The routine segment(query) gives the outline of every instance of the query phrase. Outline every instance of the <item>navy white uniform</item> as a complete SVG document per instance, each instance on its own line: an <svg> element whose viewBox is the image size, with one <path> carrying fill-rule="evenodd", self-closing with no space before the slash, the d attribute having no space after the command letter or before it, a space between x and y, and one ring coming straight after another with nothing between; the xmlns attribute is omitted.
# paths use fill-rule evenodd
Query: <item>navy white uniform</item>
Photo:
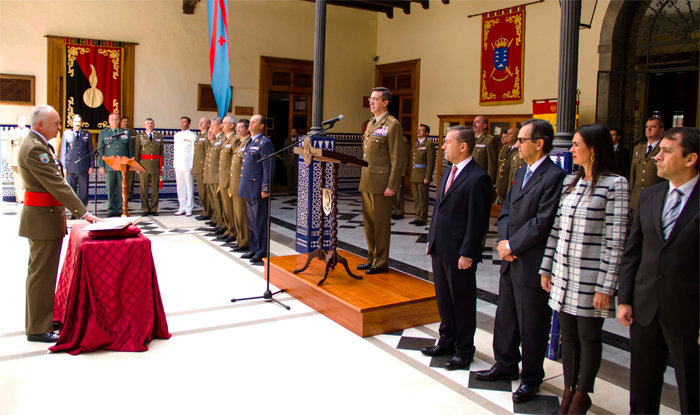
<svg viewBox="0 0 700 415"><path fill-rule="evenodd" d="M63 132L62 136L60 152L60 161L63 167L67 172L66 179L83 204L87 206L88 202L89 174L88 176L89 169L95 167L95 163L94 156L90 155L93 151L93 146L91 136L89 132L81 129L77 132L71 129ZM78 163L75 163L82 158Z"/></svg>

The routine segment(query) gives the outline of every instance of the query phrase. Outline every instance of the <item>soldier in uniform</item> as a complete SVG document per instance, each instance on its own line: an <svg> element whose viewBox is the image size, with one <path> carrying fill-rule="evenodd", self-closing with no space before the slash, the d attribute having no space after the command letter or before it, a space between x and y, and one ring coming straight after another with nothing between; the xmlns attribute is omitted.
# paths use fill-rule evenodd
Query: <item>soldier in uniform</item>
<svg viewBox="0 0 700 415"><path fill-rule="evenodd" d="M409 161L408 157L405 157L404 166L402 170L402 176L400 182L400 190L393 195L392 214L391 218L397 220L404 219L404 212L405 200L406 186L403 179L408 176L409 168ZM408 155L410 152L410 141L408 137L404 135L404 154Z"/></svg>
<svg viewBox="0 0 700 415"><path fill-rule="evenodd" d="M271 184L274 177L275 166L274 161L258 163L259 160L273 153L275 149L270 139L263 134L266 122L266 118L258 114L252 117L249 124L249 129L252 137L243 152L243 161L238 196L246 199L248 220L250 231L250 252L240 257L249 260L253 264L261 263L263 258L268 256L267 247L267 236L268 198L271 192Z"/></svg>
<svg viewBox="0 0 700 415"><path fill-rule="evenodd" d="M641 192L644 188L666 181L666 179L662 178L657 175L657 169L655 157L660 151L659 144L663 135L664 127L664 122L659 118L652 117L647 120L645 133L648 141L638 144L633 150L633 156L629 181L631 190L630 205L631 217L635 214L631 211L636 211L638 205Z"/></svg>
<svg viewBox="0 0 700 415"><path fill-rule="evenodd" d="M495 185L497 196L496 204L501 204L505 199L511 183L511 168L513 156L519 153L518 148L514 147L518 139L519 128L512 128L503 134L502 139L502 143L503 145L499 153L498 160L499 165L498 170L498 174Z"/></svg>
<svg viewBox="0 0 700 415"><path fill-rule="evenodd" d="M488 132L488 119L484 116L477 116L473 122L473 127L476 137L476 143L473 155L474 161L483 169L491 176L492 186L496 181L498 162L498 144Z"/></svg>
<svg viewBox="0 0 700 415"><path fill-rule="evenodd" d="M223 215L222 214L220 193L218 193L219 169L219 160L221 148L221 141L225 136L222 125L223 118L219 117L214 117L211 121L211 125L208 135L211 145L206 155L204 170L203 180L206 186L208 199L213 212L210 221L205 222L205 224L215 226L215 231L219 236L225 232Z"/></svg>
<svg viewBox="0 0 700 415"><path fill-rule="evenodd" d="M232 248L232 252L244 252L249 250L250 242L250 232L248 224L246 200L238 196L241 178L241 171L243 163L243 157L246 147L250 141L249 124L248 120L244 119L238 121L236 128L236 132L239 138L238 144L234 151L230 172L230 181L228 191L233 200L234 208L234 221L237 239L237 243Z"/></svg>
<svg viewBox="0 0 700 415"><path fill-rule="evenodd" d="M95 164L92 140L90 133L81 129L82 119L80 115L75 114L72 120L73 130L63 132L61 143L60 158L61 164L68 182L83 204L87 207L88 201L89 175L93 173ZM77 219L73 215L70 219Z"/></svg>
<svg viewBox="0 0 700 415"><path fill-rule="evenodd" d="M23 201L23 190L22 188L18 165L18 158L19 150L22 140L28 135L30 130L26 126L26 117L22 116L17 116L17 128L11 130L7 142L7 158L8 164L12 167L16 202L21 204Z"/></svg>
<svg viewBox="0 0 700 415"><path fill-rule="evenodd" d="M28 341L38 342L55 343L59 336L53 332L54 328L53 321L54 295L62 242L67 230L65 211L66 206L74 216L83 218L90 222L102 220L90 214L63 177L60 162L48 145L47 137L54 137L60 129L60 117L53 107L45 105L36 107L31 113L31 122L32 130L22 142L19 150L18 161L19 172L25 191L24 205L20 215L19 235L29 239L29 258L26 288L26 332Z"/></svg>
<svg viewBox="0 0 700 415"><path fill-rule="evenodd" d="M195 141L194 150L193 165L191 173L195 176L198 197L203 210L201 214L194 218L198 220L210 220L212 212L206 197L207 195L206 186L203 181L204 165L206 154L211 144L208 139L208 132L211 123L208 118L202 117L199 122L200 133Z"/></svg>
<svg viewBox="0 0 700 415"><path fill-rule="evenodd" d="M435 145L427 138L430 131L430 127L421 123L418 129L418 139L411 156L412 164L412 168L410 180L412 185L416 219L408 223L417 226L423 226L427 225L429 206L429 185L432 180L436 162L436 152Z"/></svg>
<svg viewBox="0 0 700 415"><path fill-rule="evenodd" d="M224 240L228 243L234 242L237 236L234 221L234 208L232 196L229 196L229 192L231 165L233 153L239 142L238 137L235 132L236 122L236 118L231 115L227 115L222 122L223 130L226 135L222 142L219 160L219 192L221 197L222 213L224 218L225 230L224 234L216 238L218 240Z"/></svg>
<svg viewBox="0 0 700 415"><path fill-rule="evenodd" d="M122 130L119 126L120 119L119 114L113 113L109 115L108 121L110 127L103 130L99 133L98 146L98 165L101 172L105 175L106 187L108 199L108 217L120 216L122 213L122 176L121 171L112 169L101 157L119 156L132 158L134 151L132 143L128 135L128 131Z"/></svg>
<svg viewBox="0 0 700 415"><path fill-rule="evenodd" d="M293 152L293 148L290 148L284 151L284 162L287 172L287 181L288 193L291 195L297 193L298 159L298 156ZM291 145L298 139L298 133L296 129L292 128L290 131L290 136L284 140L284 146L285 148Z"/></svg>
<svg viewBox="0 0 700 415"><path fill-rule="evenodd" d="M510 166L507 193L510 189L514 183L515 175L518 170L527 163L520 157L519 152L517 152L510 157Z"/></svg>
<svg viewBox="0 0 700 415"><path fill-rule="evenodd" d="M120 128L125 131L126 131L131 143L132 149L133 147L135 152L137 139L136 141L137 135L135 131L130 129L130 119L127 117L122 117L120 121ZM127 187L128 201L131 202L133 197L133 193L135 177L135 171L129 171L127 175Z"/></svg>
<svg viewBox="0 0 700 415"><path fill-rule="evenodd" d="M365 132L363 145L364 159L370 165L362 168L359 190L362 192L364 228L368 249L367 263L356 266L358 270L363 270L369 275L388 272L391 228L392 197L399 189L402 171L406 157L402 140L403 132L399 121L387 112L392 96L387 88L379 87L373 89L369 101L374 116L370 121Z"/></svg>
<svg viewBox="0 0 700 415"><path fill-rule="evenodd" d="M612 143L614 148L614 152L617 161L619 173L625 177L629 177L630 159L630 154L629 150L624 147L621 142L621 135L620 130L616 128L611 128L610 132L612 139Z"/></svg>
<svg viewBox="0 0 700 415"><path fill-rule="evenodd" d="M146 131L138 134L137 139L134 158L147 170L143 172L139 172L140 188L140 199L144 216L149 215L158 216L159 196L159 190L162 186L162 169L164 157L164 144L162 134L154 131L155 125L153 118L146 118L144 125ZM150 183L151 194L149 199L149 185Z"/></svg>

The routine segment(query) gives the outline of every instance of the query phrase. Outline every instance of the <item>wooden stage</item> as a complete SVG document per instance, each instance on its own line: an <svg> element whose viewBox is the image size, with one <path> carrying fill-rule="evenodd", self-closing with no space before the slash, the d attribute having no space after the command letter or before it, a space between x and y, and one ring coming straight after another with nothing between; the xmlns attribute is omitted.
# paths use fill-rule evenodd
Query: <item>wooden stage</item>
<svg viewBox="0 0 700 415"><path fill-rule="evenodd" d="M353 273L362 276L364 280L356 280L347 275L342 265L338 264L334 270L330 270L328 278L321 287L317 286L318 281L322 279L325 269L325 262L313 259L308 269L298 274L293 274L292 270L302 268L306 262L307 254L276 257L271 258L270 282L304 303L361 337L372 336L398 330L440 321L433 284L424 280L392 269L387 273L366 276L363 271L358 271L354 268L366 259L344 251L337 250L339 254L346 258Z"/></svg>

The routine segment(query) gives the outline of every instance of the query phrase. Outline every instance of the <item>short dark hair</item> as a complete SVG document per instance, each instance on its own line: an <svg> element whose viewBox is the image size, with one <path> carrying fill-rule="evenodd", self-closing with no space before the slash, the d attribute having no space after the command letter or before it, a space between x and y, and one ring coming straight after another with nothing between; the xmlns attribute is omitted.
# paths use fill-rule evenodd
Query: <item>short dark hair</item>
<svg viewBox="0 0 700 415"><path fill-rule="evenodd" d="M593 195L594 190L603 175L610 174L619 175L619 171L614 153L613 146L609 144L612 140L609 128L601 124L594 123L581 126L575 132L581 136L585 145L590 149L592 149L593 157L590 169L590 173L592 177L592 185L590 189L590 195ZM583 167L579 166L575 178L563 192L568 193L574 190L579 180L584 179L587 173Z"/></svg>
<svg viewBox="0 0 700 415"><path fill-rule="evenodd" d="M122 120L126 119L130 121L130 118L126 116L122 116L120 120Z"/></svg>
<svg viewBox="0 0 700 415"><path fill-rule="evenodd" d="M473 130L465 126L461 125L457 125L455 126L449 127L447 131L449 132L453 131L457 132L456 138L460 143L464 142L467 144L470 154L474 152L476 137L475 139L475 134Z"/></svg>
<svg viewBox="0 0 700 415"><path fill-rule="evenodd" d="M388 89L384 87L377 87L372 89L372 91L377 91L382 93L381 97L383 101L387 101L390 105L392 100L392 95L389 89Z"/></svg>
<svg viewBox="0 0 700 415"><path fill-rule="evenodd" d="M244 126L247 130L249 127L249 120L247 119L239 119L237 123L243 123Z"/></svg>
<svg viewBox="0 0 700 415"><path fill-rule="evenodd" d="M647 123L649 121L655 120L658 120L660 128L665 129L664 122L660 117L651 117L647 119Z"/></svg>
<svg viewBox="0 0 700 415"><path fill-rule="evenodd" d="M621 135L621 131L619 129L615 128L610 128L609 131L612 132L614 131L618 134L616 135Z"/></svg>
<svg viewBox="0 0 700 415"><path fill-rule="evenodd" d="M553 149L554 130L552 126L548 121L541 119L529 119L521 123L521 130L527 125L531 125L531 140L537 140L542 139L544 142L543 150L546 155Z"/></svg>
<svg viewBox="0 0 700 415"><path fill-rule="evenodd" d="M686 157L691 154L694 153L700 157L700 128L682 127L674 127L664 132L663 138L674 141L680 139L679 144L683 150L682 157ZM700 162L697 160L695 164L696 170L700 170Z"/></svg>
<svg viewBox="0 0 700 415"><path fill-rule="evenodd" d="M146 118L145 121L153 121L154 123L154 120L153 119L149 117L150 118Z"/></svg>
<svg viewBox="0 0 700 415"><path fill-rule="evenodd" d="M190 125L191 123L191 119L189 117L185 116L181 117L181 119L187 119L187 121Z"/></svg>
<svg viewBox="0 0 700 415"><path fill-rule="evenodd" d="M489 125L489 122L487 117L483 115L479 115L475 117L475 119L476 121L476 118L481 117L483 120L484 124Z"/></svg>
<svg viewBox="0 0 700 415"><path fill-rule="evenodd" d="M420 124L420 127L424 127L429 135L430 132L430 128L429 126L424 124Z"/></svg>

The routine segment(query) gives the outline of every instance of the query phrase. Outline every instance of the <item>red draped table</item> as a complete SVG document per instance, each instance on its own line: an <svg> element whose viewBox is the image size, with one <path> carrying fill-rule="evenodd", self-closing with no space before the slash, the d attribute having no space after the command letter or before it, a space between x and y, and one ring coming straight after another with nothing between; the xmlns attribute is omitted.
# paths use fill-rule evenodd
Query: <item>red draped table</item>
<svg viewBox="0 0 700 415"><path fill-rule="evenodd" d="M155 338L168 339L170 335L161 298L149 239L139 233L136 237L113 239L92 239L84 229L86 223L71 227L69 243L55 296L54 320L63 323L58 342L49 349L53 352L66 351L73 355L100 349L134 352L147 351L146 344Z"/></svg>

